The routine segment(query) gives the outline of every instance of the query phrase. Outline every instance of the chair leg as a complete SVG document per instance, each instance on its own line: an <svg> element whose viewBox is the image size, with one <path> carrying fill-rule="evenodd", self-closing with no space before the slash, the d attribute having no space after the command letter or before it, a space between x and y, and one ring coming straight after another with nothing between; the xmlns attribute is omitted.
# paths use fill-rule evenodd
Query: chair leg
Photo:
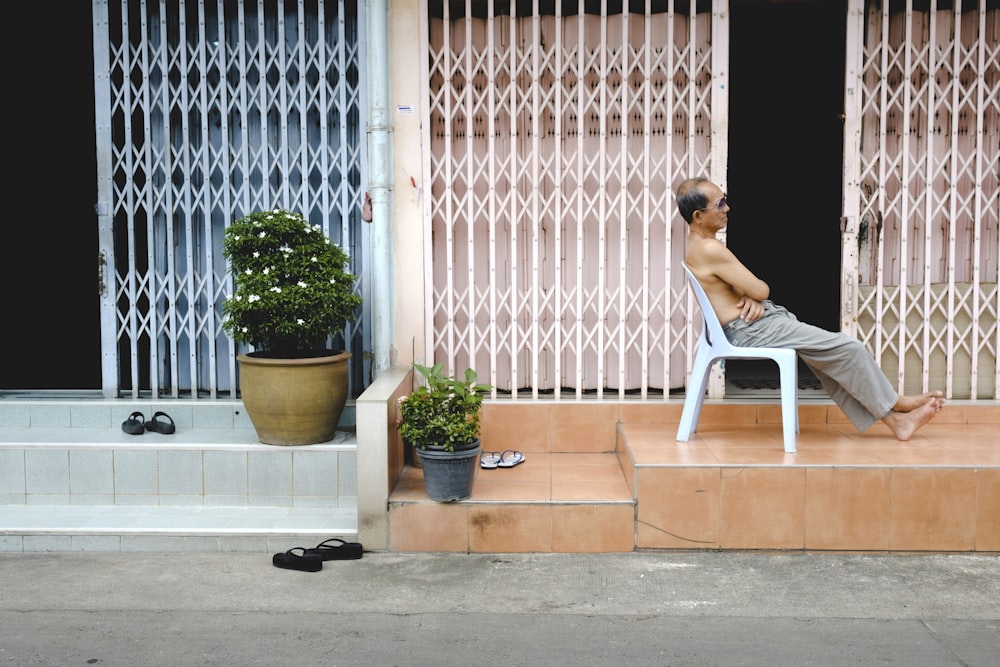
<svg viewBox="0 0 1000 667"><path fill-rule="evenodd" d="M779 363L784 447L784 451L788 453L795 453L798 429L797 394L798 389L797 376L797 359L793 358L791 363Z"/></svg>
<svg viewBox="0 0 1000 667"><path fill-rule="evenodd" d="M707 387L712 361L698 357L695 361L686 392L685 400L676 440L682 442L687 442L692 434L696 431Z"/></svg>

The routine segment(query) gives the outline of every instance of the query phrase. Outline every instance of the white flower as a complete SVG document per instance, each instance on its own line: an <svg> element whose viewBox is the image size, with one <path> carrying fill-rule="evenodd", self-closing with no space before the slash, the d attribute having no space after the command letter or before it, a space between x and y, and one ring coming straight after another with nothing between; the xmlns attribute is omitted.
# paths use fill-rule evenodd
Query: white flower
<svg viewBox="0 0 1000 667"><path fill-rule="evenodd" d="M299 287L303 288L307 288L308 286L304 281L300 281L297 283Z"/></svg>
<svg viewBox="0 0 1000 667"><path fill-rule="evenodd" d="M260 256L260 255L259 251L254 251L253 253L253 257L255 258L259 258Z"/></svg>
<svg viewBox="0 0 1000 667"><path fill-rule="evenodd" d="M251 269L247 268L244 273L246 274L244 275L252 275L252 273L253 273Z"/></svg>
<svg viewBox="0 0 1000 667"><path fill-rule="evenodd" d="M259 296L255 294L252 294L248 296L248 301L249 303L253 303L259 301L260 301L260 296Z"/></svg>
<svg viewBox="0 0 1000 667"><path fill-rule="evenodd" d="M248 327L244 326L242 329L243 333L248 333Z"/></svg>
<svg viewBox="0 0 1000 667"><path fill-rule="evenodd" d="M271 270L269 266L268 268L263 269L263 273L264 275L268 275L269 274Z"/></svg>
<svg viewBox="0 0 1000 667"><path fill-rule="evenodd" d="M318 258L314 256L311 259L311 261L315 263L318 262Z"/></svg>
<svg viewBox="0 0 1000 667"><path fill-rule="evenodd" d="M281 291L282 291L280 287L274 286L269 289L269 291L277 293L281 293Z"/></svg>
<svg viewBox="0 0 1000 667"><path fill-rule="evenodd" d="M267 235L265 231L261 231L259 235L259 238L266 238Z"/></svg>
<svg viewBox="0 0 1000 667"><path fill-rule="evenodd" d="M306 324L304 323L306 322L302 319L301 318L297 319L297 324L302 325Z"/></svg>

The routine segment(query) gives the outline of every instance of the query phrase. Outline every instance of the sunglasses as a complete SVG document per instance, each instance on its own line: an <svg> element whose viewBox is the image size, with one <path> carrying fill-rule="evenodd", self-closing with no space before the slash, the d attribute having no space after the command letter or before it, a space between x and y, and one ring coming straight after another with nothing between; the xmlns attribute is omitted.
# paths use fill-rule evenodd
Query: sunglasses
<svg viewBox="0 0 1000 667"><path fill-rule="evenodd" d="M727 199L727 195L724 193L720 200L717 203L714 208L719 211L722 211L728 204ZM705 211L713 207L705 207L695 210L701 211Z"/></svg>

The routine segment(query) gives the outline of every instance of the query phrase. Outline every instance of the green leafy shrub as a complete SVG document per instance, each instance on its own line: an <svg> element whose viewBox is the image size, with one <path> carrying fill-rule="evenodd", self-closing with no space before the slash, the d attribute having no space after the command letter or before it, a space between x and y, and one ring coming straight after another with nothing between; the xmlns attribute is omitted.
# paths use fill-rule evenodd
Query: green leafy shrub
<svg viewBox="0 0 1000 667"><path fill-rule="evenodd" d="M423 377L427 384L419 387L407 396L400 399L399 412L399 431L404 442L417 448L442 447L448 451L454 451L456 447L467 444L479 437L481 410L484 394L492 391L492 385L477 383L477 373L470 368L466 370L464 380L442 374L443 364L437 364L430 368L414 363L415 368Z"/></svg>
<svg viewBox="0 0 1000 667"><path fill-rule="evenodd" d="M249 344L273 357L298 357L326 347L328 338L342 332L347 323L356 320L362 299L354 293L355 276L348 271L349 255L323 234L320 225L311 225L301 214L281 209L251 213L235 221L225 231L223 241L224 256L229 262L236 290L223 304L224 330L237 342Z"/></svg>

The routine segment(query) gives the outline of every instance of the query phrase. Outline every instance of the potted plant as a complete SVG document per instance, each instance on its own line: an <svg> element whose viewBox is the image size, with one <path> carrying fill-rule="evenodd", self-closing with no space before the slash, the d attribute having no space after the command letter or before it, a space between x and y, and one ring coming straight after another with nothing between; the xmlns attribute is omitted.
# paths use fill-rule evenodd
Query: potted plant
<svg viewBox="0 0 1000 667"><path fill-rule="evenodd" d="M253 353L239 355L241 397L262 443L285 445L311 444L332 439L347 399L349 352L328 348L328 339L342 333L347 323L355 320L362 300L354 291L355 277L348 271L350 256L299 213L280 209L252 213L233 222L224 232L223 251L236 289L223 303L224 329L236 342L254 346Z"/></svg>
<svg viewBox="0 0 1000 667"><path fill-rule="evenodd" d="M472 368L466 369L464 379L444 375L442 363L429 367L414 363L414 367L423 377L424 383L399 401L399 433L405 444L415 448L415 452L422 464L426 488L430 498L441 501L463 500L470 497L479 455L482 449L480 436L481 408L485 394L493 389L491 385L477 382L478 376Z"/></svg>

